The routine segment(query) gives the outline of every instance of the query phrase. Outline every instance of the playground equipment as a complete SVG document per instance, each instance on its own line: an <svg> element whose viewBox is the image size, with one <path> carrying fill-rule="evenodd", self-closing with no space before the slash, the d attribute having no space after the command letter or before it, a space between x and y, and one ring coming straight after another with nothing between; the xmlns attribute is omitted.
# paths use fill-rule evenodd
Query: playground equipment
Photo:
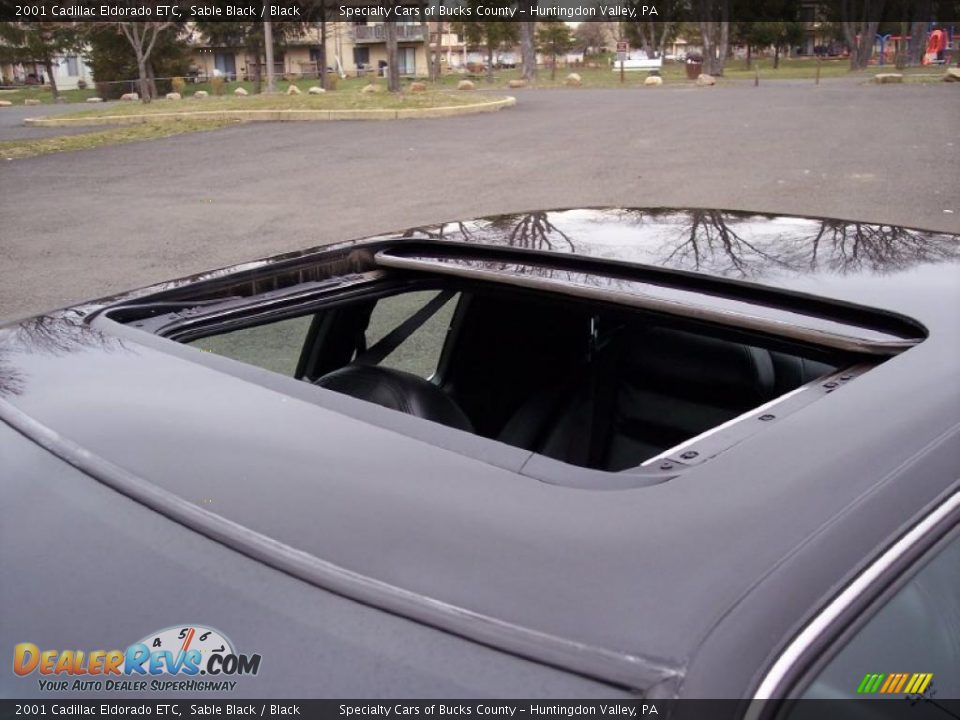
<svg viewBox="0 0 960 720"><path fill-rule="evenodd" d="M938 63L942 63L944 59L943 55L947 45L947 35L942 29L936 28L929 35L926 51L923 58L923 65Z"/></svg>

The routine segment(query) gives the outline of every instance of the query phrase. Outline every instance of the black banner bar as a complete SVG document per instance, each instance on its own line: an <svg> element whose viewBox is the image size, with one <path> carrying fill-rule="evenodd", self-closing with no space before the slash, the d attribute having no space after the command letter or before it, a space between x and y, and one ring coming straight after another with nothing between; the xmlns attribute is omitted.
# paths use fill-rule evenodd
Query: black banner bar
<svg viewBox="0 0 960 720"><path fill-rule="evenodd" d="M904 0L894 3L871 0L850 0L845 17L841 4L835 1L807 2L780 0L769 5L722 0L706 3L669 0L199 0L198 0L0 0L0 21L76 21L80 22L159 21L182 22L199 20L216 22L261 21L269 18L275 21L318 22L322 16L327 21L375 22L490 21L514 22L559 20L573 22L680 22L725 21L735 23L776 21L810 23L840 22L846 19L858 22L937 22L948 25L960 24L960 0Z"/></svg>
<svg viewBox="0 0 960 720"><path fill-rule="evenodd" d="M933 697L901 697L882 700L820 700L751 702L738 700L613 700L606 701L548 700L379 700L286 700L268 699L206 700L201 698L133 700L112 699L0 700L0 719L157 717L170 718L308 718L320 720L602 720L647 720L651 718L673 718L695 720L716 720L748 717L752 720L779 718L794 720L874 718L878 720L946 720L960 718L960 700L938 700Z"/></svg>

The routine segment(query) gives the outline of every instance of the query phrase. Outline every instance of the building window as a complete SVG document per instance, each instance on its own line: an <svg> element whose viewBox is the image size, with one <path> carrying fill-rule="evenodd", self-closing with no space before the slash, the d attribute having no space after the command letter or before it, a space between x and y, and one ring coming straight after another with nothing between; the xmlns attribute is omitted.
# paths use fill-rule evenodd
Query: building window
<svg viewBox="0 0 960 720"><path fill-rule="evenodd" d="M67 70L67 75L70 76L75 77L79 75L79 58L76 56L69 56L66 58Z"/></svg>
<svg viewBox="0 0 960 720"><path fill-rule="evenodd" d="M353 47L353 53L354 63L358 68L370 66L370 52L368 47Z"/></svg>
<svg viewBox="0 0 960 720"><path fill-rule="evenodd" d="M409 47L405 48L398 48L398 69L400 74L405 75L411 75L415 74L415 59L416 53L415 48Z"/></svg>
<svg viewBox="0 0 960 720"><path fill-rule="evenodd" d="M234 53L221 53L217 52L214 58L215 76L223 77L231 81L236 79L236 66Z"/></svg>

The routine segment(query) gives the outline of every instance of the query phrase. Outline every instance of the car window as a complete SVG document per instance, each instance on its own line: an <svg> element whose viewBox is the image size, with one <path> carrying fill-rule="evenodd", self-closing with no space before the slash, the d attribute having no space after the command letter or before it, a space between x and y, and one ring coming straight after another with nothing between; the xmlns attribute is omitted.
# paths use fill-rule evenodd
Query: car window
<svg viewBox="0 0 960 720"><path fill-rule="evenodd" d="M383 366L412 373L421 377L430 378L436 373L442 352L460 294L456 293L407 337L378 364ZM417 291L384 298L378 301L372 312L365 336L367 350L372 348L420 310L439 297L441 291Z"/></svg>
<svg viewBox="0 0 960 720"><path fill-rule="evenodd" d="M919 694L949 698L960 697L960 538L955 535L952 540L919 570L855 635L817 676L803 695L804 699L862 698L899 698Z"/></svg>
<svg viewBox="0 0 960 720"><path fill-rule="evenodd" d="M289 376L295 375L300 355L313 317L311 315L274 322L264 325L236 330L195 340L189 344L202 350L230 358Z"/></svg>

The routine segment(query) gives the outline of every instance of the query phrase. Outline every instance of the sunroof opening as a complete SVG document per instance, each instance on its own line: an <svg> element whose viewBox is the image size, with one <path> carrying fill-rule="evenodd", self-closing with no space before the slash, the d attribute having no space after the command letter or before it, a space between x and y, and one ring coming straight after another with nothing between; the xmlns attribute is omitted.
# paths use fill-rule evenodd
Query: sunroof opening
<svg viewBox="0 0 960 720"><path fill-rule="evenodd" d="M224 356L376 405L530 452L524 472L542 479L551 473L544 460L606 473L671 471L700 462L719 449L740 421L774 405L781 417L830 391L828 378L842 376L845 383L880 360L878 346L895 353L904 339L870 328L777 308L772 314L737 297L713 298L684 289L620 278L613 282L589 273L538 269L534 264L416 257L417 267L366 272L317 285L191 306L186 298L181 307L125 307L110 311L115 317L210 353ZM690 443L704 443L711 452L689 451Z"/></svg>

